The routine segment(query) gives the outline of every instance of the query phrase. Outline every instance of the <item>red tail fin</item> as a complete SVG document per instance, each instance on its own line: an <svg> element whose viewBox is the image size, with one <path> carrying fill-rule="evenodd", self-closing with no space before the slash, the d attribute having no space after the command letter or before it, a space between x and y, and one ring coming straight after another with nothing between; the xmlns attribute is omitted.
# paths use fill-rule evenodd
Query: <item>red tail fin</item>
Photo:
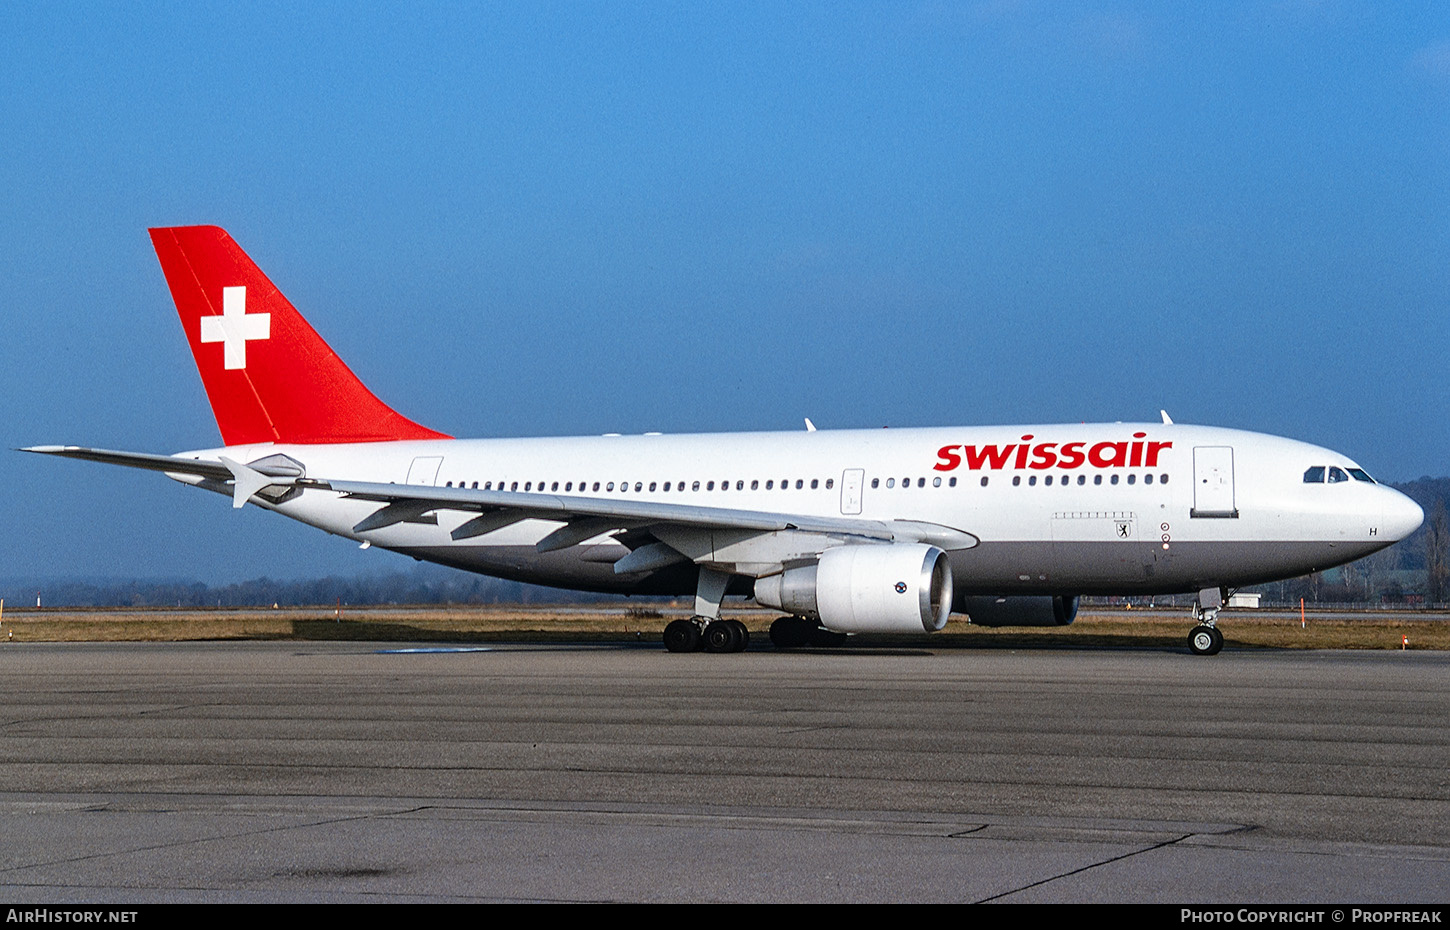
<svg viewBox="0 0 1450 930"><path fill-rule="evenodd" d="M225 231L214 225L151 229L150 233L224 441L228 445L262 442L335 443L450 438L403 417L374 396Z"/></svg>

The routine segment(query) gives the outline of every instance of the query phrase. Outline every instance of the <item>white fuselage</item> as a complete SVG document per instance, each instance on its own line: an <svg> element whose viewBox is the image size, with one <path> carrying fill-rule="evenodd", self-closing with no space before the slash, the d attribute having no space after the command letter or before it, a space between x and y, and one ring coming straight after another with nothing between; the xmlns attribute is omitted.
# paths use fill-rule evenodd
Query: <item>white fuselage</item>
<svg viewBox="0 0 1450 930"><path fill-rule="evenodd" d="M1149 423L385 442L331 445L263 444L197 452L187 456L251 461L281 453L304 465L308 477L383 483L486 489L881 521L917 521L971 534L977 545L948 550L957 597L974 594L1175 592L1264 582L1343 564L1391 544L1413 531L1422 519L1421 509L1401 493L1371 481L1340 453L1293 440L1229 429ZM270 508L330 532L444 564L524 581L581 589L683 594L696 590L693 571L618 574L612 564L630 551L609 532L558 552L539 553L534 546L563 523L532 518L473 538L455 540L449 534L472 515L443 509L423 520L358 533L354 527L380 508L378 503L311 488ZM1306 482L1306 471L1317 467L1356 477ZM198 478L178 479L228 492Z"/></svg>

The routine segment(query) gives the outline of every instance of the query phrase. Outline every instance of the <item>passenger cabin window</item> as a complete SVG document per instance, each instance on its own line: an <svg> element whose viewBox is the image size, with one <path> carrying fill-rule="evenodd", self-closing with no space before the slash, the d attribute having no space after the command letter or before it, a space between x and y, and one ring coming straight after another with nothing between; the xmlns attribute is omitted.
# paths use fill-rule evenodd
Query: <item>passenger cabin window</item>
<svg viewBox="0 0 1450 930"><path fill-rule="evenodd" d="M1314 466L1307 469L1303 477L1303 483L1324 483L1326 469L1322 466Z"/></svg>

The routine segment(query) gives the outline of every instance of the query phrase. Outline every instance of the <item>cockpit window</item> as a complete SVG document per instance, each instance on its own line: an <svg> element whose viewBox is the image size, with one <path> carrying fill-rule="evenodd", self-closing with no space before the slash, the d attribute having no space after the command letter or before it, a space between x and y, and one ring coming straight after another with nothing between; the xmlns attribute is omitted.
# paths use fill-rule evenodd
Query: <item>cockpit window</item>
<svg viewBox="0 0 1450 930"><path fill-rule="evenodd" d="M1303 477L1303 483L1323 483L1325 479L1325 467L1321 466L1314 466L1307 469Z"/></svg>
<svg viewBox="0 0 1450 930"><path fill-rule="evenodd" d="M1349 476L1340 468L1330 466L1328 479L1329 483L1335 483L1344 482L1349 480Z"/></svg>
<svg viewBox="0 0 1450 930"><path fill-rule="evenodd" d="M1364 470L1357 468L1348 469L1350 475L1356 480L1371 483L1377 483Z"/></svg>

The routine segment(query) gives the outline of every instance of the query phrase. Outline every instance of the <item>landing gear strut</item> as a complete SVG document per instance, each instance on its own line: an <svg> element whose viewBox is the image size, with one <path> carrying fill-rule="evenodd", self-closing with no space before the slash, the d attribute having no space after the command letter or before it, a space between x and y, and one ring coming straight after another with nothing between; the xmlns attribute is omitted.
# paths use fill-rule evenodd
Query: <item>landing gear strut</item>
<svg viewBox="0 0 1450 930"><path fill-rule="evenodd" d="M1223 603L1223 593L1221 588L1208 588L1200 590L1193 609L1194 617L1199 623L1190 633L1188 644L1191 652L1197 655L1214 655L1220 652L1224 643L1223 633L1216 628L1216 620Z"/></svg>
<svg viewBox="0 0 1450 930"><path fill-rule="evenodd" d="M719 610L730 576L725 573L702 567L698 581L694 616L688 619L676 620L667 625L663 637L666 648L671 652L691 652L701 649L710 653L727 653L744 651L749 642L749 633L742 621L720 618Z"/></svg>

